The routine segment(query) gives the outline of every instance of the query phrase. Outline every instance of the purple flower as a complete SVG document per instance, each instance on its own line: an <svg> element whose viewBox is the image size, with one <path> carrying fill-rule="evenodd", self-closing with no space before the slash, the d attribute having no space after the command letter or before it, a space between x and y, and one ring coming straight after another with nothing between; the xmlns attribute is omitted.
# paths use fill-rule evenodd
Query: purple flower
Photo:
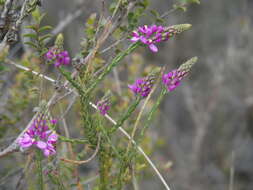
<svg viewBox="0 0 253 190"><path fill-rule="evenodd" d="M132 35L133 36L130 40L133 42L141 41L144 44L148 45L151 51L154 52L158 52L158 49L156 45L154 44L163 41L168 40L171 35L170 36L170 31L166 31L166 28L162 26L158 26L154 25L150 26L145 25L140 27L139 26L138 30L133 32Z"/></svg>
<svg viewBox="0 0 253 190"><path fill-rule="evenodd" d="M193 65L197 62L198 58L196 57L192 57L192 58L188 60L184 63L180 65L181 66L177 69L175 69L163 75L162 78L163 83L165 84L168 90L169 91L173 91L176 87L180 85L182 79L186 77L189 73Z"/></svg>
<svg viewBox="0 0 253 190"><path fill-rule="evenodd" d="M43 150L44 156L46 156L47 157L56 153L54 146L51 144L47 143L47 145Z"/></svg>
<svg viewBox="0 0 253 190"><path fill-rule="evenodd" d="M60 52L60 53L56 55L56 60L54 65L57 67L61 66L62 65L68 65L70 63L70 59L69 55L67 51L64 51Z"/></svg>
<svg viewBox="0 0 253 190"><path fill-rule="evenodd" d="M134 91L134 93L142 96L143 97L147 97L151 91L154 83L154 77L148 76L148 77L137 79L134 84L130 85L128 85L128 86L133 93Z"/></svg>
<svg viewBox="0 0 253 190"><path fill-rule="evenodd" d="M23 138L19 138L18 142L20 145L21 146L24 148L27 148L33 145L35 140L36 139L31 138L31 136L26 133L21 137Z"/></svg>
<svg viewBox="0 0 253 190"><path fill-rule="evenodd" d="M103 115L107 114L107 112L110 108L110 106L108 98L104 99L103 99L97 102L97 107L101 114Z"/></svg>
<svg viewBox="0 0 253 190"><path fill-rule="evenodd" d="M168 73L163 75L162 80L163 82L166 86L168 90L169 91L173 91L176 87L180 85L182 79L186 76L187 72L178 70L179 69L174 69L176 70L173 70Z"/></svg>
<svg viewBox="0 0 253 190"><path fill-rule="evenodd" d="M34 145L38 148L42 150L45 156L47 157L56 153L54 144L56 144L58 137L58 135L54 132L50 130L47 124L48 124L48 121L43 119L36 119L33 123L28 129L18 140L20 147L24 148L28 148L33 146ZM51 119L51 123L53 123L52 121L56 121Z"/></svg>
<svg viewBox="0 0 253 190"><path fill-rule="evenodd" d="M52 143L50 144L55 144L57 142L58 136L57 134L53 133L51 133L48 137L47 142Z"/></svg>
<svg viewBox="0 0 253 190"><path fill-rule="evenodd" d="M51 60L55 58L56 56L56 55L53 49L49 49L47 53L46 52L45 56L47 60Z"/></svg>
<svg viewBox="0 0 253 190"><path fill-rule="evenodd" d="M46 59L49 61L53 61L55 66L58 67L62 65L67 65L69 64L71 60L69 55L67 51L61 51L60 53L60 50L55 48L50 48L46 54L45 55Z"/></svg>
<svg viewBox="0 0 253 190"><path fill-rule="evenodd" d="M56 125L58 121L57 119L53 119L49 122L51 122L51 124Z"/></svg>

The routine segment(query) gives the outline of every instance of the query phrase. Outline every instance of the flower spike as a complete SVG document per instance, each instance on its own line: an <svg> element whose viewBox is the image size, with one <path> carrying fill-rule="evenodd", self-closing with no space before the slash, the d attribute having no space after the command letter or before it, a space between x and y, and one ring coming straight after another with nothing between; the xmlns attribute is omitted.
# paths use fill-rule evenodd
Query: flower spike
<svg viewBox="0 0 253 190"><path fill-rule="evenodd" d="M50 130L48 126L50 123L48 120L42 119L35 119L33 123L28 129L18 140L19 146L22 148L29 148L33 146L33 145L43 151L45 157L46 156L47 157L56 153L55 147L56 141L57 143L58 136L54 131ZM57 120L51 120L51 125L52 123L56 124L55 121Z"/></svg>
<svg viewBox="0 0 253 190"><path fill-rule="evenodd" d="M153 75L152 75L142 78L137 79L134 84L130 85L128 85L128 86L132 92L133 92L138 95L142 96L144 98L148 96L151 91L154 84L155 78L155 76Z"/></svg>
<svg viewBox="0 0 253 190"><path fill-rule="evenodd" d="M167 73L162 76L162 81L167 88L167 89L169 92L172 91L181 84L182 79L186 77L190 71L192 67L197 61L198 60L197 57L193 57L184 63L177 69L175 69Z"/></svg>
<svg viewBox="0 0 253 190"><path fill-rule="evenodd" d="M167 41L167 40L175 35L179 34L182 32L187 30L191 28L191 25L189 24L179 24L181 25L176 25L168 27L166 27L154 25L149 26L145 25L138 28L138 30L134 31L133 30L131 41L134 42L140 41L142 43L146 45L148 45L149 49L153 52L158 52L158 49L156 45L155 44L160 42L163 41Z"/></svg>

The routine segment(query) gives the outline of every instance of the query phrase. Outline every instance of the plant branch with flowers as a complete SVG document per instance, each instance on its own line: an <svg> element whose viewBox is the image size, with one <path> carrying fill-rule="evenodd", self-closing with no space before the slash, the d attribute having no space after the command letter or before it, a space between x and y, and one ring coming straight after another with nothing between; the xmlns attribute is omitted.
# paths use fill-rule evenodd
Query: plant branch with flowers
<svg viewBox="0 0 253 190"><path fill-rule="evenodd" d="M158 67L138 78L131 84L121 83L128 100L124 103L124 98L118 97L113 93L114 89L107 88L105 84L112 72L121 67L122 62L140 49L149 49L154 57L159 50L159 43L165 43L191 28L191 24L181 24L169 26L155 24L139 26L140 19L144 16L149 6L147 1L138 0L119 1L112 3L109 10L110 16L105 18L104 11L97 20L95 13L89 17L85 26L85 38L81 43L80 50L74 57L64 46L64 35L60 33L55 38L50 34L51 26L42 26L42 21L47 15L41 13L40 8L42 1L24 1L20 9L21 14L14 26L19 25L25 17L31 17L33 21L28 27L32 33L23 34L23 38L29 39L25 44L30 47L30 52L26 52L29 60L22 60L13 61L8 56L11 46L9 36L12 31L11 24L1 31L2 36L0 61L6 67L7 63L29 74L32 85L38 85L32 98L23 105L24 109L34 102L39 101L38 106L33 109L34 113L31 120L12 143L0 152L0 159L15 152L25 153L24 157L28 155L33 158L35 167L36 189L72 189L73 185L79 189L83 188L82 181L84 177L80 175L79 166L97 159L97 170L99 177L92 185L92 189L108 190L113 189L121 190L135 178L135 169L141 164L138 158L141 154L147 162L152 167L166 189L171 190L165 179L141 147L146 131L154 119L154 115L166 95L173 92L182 83L184 78L189 75L192 67L197 61L196 57L186 60L179 68L169 71ZM148 100L155 90L158 96L152 97L153 103L149 111L136 120L143 119L145 121L139 130L133 126L135 121L135 115L139 112L144 100ZM70 96L78 96L62 116L59 112L57 107L67 106L66 99ZM77 114L75 126L67 126L65 117L68 112ZM55 79L44 74L47 68L53 69L59 78ZM126 137L130 144L126 145L123 139L118 136L118 130ZM50 81L54 85L54 90L48 90L51 88L45 86L45 81ZM78 137L72 138L69 134L70 130L78 131ZM6 0L3 8L10 12L8 7L12 2ZM106 47L107 42L113 38L117 39L114 43ZM35 59L41 66L31 63L30 59ZM117 107L122 101L125 105L123 109ZM48 43L54 39L54 44L49 47ZM186 6L193 2L189 1L182 4ZM157 20L161 19L159 15L155 14ZM101 55L106 52L109 58ZM107 114L114 114L113 119ZM1 19L6 19L7 13ZM128 47L123 48L126 42ZM179 10L181 3L177 4ZM15 34L19 30L15 28ZM114 49L114 52L107 52Z"/></svg>

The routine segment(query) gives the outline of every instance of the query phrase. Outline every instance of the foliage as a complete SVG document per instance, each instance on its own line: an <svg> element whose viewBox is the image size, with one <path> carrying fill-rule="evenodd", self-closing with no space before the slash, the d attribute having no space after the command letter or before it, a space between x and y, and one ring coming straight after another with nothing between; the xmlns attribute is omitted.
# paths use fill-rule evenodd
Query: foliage
<svg viewBox="0 0 253 190"><path fill-rule="evenodd" d="M96 156L99 169L99 179L92 185L92 189L99 189L103 190L112 189L123 189L128 184L146 167L145 158L158 175L165 187L169 189L166 183L139 145L147 145L146 131L154 119L154 115L163 99L173 89L167 87L173 84L176 88L188 73L197 59L191 59L177 69L179 74L175 76L167 73L166 84L161 83L164 76L164 68L152 67L143 68L140 53L136 50L147 45L155 52L159 51L153 43L160 43L171 39L190 28L191 24L182 24L170 26L166 26L161 14L154 10L149 10L149 0L134 1L119 0L112 3L107 10L111 17L105 18L101 12L101 16L93 12L86 21L83 38L80 44L80 50L72 59L70 64L69 57L64 45L64 35L60 34L56 37L54 45L50 47L46 44L53 38L50 32L52 27L47 25L43 26L42 22L46 15L40 12L38 1L31 1L32 6L25 6L27 14L31 13L32 23L25 27L31 31L21 36L29 40L24 43L33 49L19 57L15 66L19 65L29 69L25 72L18 72L15 76L15 80L10 90L11 98L6 109L11 113L6 113L0 122L1 126L25 125L22 119L27 115L36 119L31 119L32 124L40 115L45 120L56 118L62 122L55 127L50 126L40 133L31 135L29 139L34 146L25 147L26 139L24 135L32 131L29 123L26 128L22 127L16 131L9 131L13 133L19 132L20 136L13 142L15 146L11 152L17 150L28 153L24 157L28 158L24 167L23 172L28 174L24 178L29 181L27 189L35 187L38 189L82 189L86 179L80 175L79 165L87 163ZM40 140L44 138L44 131L53 131L57 133L58 141L57 148L57 156L42 156ZM135 83L127 89L127 85L118 83L110 78L110 74L119 72L127 74L132 82L137 75L143 75L142 79L137 79ZM152 19L157 23L163 23L165 26L139 27L143 17L148 17L148 13L152 14ZM104 55L102 49L109 38L117 44L109 47L109 57ZM1 54L0 72L6 72L4 62L8 62L7 53ZM200 3L196 0L181 0L175 5L184 7L191 3ZM67 114L73 114L73 125L67 126ZM7 132L0 127L0 137L3 138ZM123 131L127 138L116 135L117 131ZM70 129L78 137L73 139L69 133ZM114 115L116 122L107 115L109 112ZM137 130L139 122L144 122L143 127ZM44 74L54 75L55 81ZM126 64L125 59L130 58L132 63ZM87 160L82 160L89 154L93 155ZM129 42L125 45L130 37L132 41L135 36L135 42ZM36 166L31 171L27 168L31 165ZM146 104L148 108L147 112L143 114ZM110 97L106 92L111 89ZM36 175L28 177L32 172ZM47 80L53 82L53 85L47 82ZM148 146L144 151L150 151ZM0 158L5 154L0 152ZM54 63L55 67L47 63ZM152 95L158 92L158 96ZM139 33L136 37L137 29ZM124 126L128 126L125 131Z"/></svg>
<svg viewBox="0 0 253 190"><path fill-rule="evenodd" d="M44 55L47 51L47 49L45 46L45 42L50 39L52 35L49 33L44 34L53 28L52 27L47 25L45 26L40 26L41 24L42 19L44 18L46 14L41 14L38 8L36 10L32 12L32 16L35 23L26 27L26 28L31 30L32 32L33 33L28 33L23 35L23 37L28 38L31 40L24 43L26 44L33 48L38 52L40 56Z"/></svg>

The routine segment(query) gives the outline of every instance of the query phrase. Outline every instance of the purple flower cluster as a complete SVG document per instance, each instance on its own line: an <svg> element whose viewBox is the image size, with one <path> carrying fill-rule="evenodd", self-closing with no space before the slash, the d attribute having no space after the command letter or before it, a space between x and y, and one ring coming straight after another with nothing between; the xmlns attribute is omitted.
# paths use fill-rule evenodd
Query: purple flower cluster
<svg viewBox="0 0 253 190"><path fill-rule="evenodd" d="M69 55L67 51L61 51L59 52L56 48L52 48L50 49L49 49L47 53L45 55L46 59L50 61L54 61L54 65L57 67L61 66L62 65L67 65L69 64L71 60Z"/></svg>
<svg viewBox="0 0 253 190"><path fill-rule="evenodd" d="M146 97L148 96L152 89L154 82L154 77L148 76L148 77L137 79L134 84L130 85L127 86L131 89L132 93L133 91L136 95L137 94L145 98Z"/></svg>
<svg viewBox="0 0 253 190"><path fill-rule="evenodd" d="M97 107L101 114L103 115L107 114L107 112L110 108L109 100L107 99L103 99L97 102Z"/></svg>
<svg viewBox="0 0 253 190"><path fill-rule="evenodd" d="M56 141L57 143L58 136L56 133L49 129L48 125L48 121L43 119L36 119L26 132L18 139L18 144L19 142L20 147L24 148L28 148L33 146L34 145L38 148L42 150L45 156L47 157L56 153L55 147ZM54 125L56 124L56 120L51 120L51 124Z"/></svg>
<svg viewBox="0 0 253 190"><path fill-rule="evenodd" d="M166 86L169 92L174 90L176 87L180 85L181 81L187 74L187 72L179 70L180 69L175 69L171 71L166 74L163 75L162 80L163 82Z"/></svg>
<svg viewBox="0 0 253 190"><path fill-rule="evenodd" d="M162 26L158 26L154 25L150 26L145 25L140 27L139 27L137 31L133 31L131 41L134 42L140 41L144 44L148 45L151 51L153 52L157 52L158 50L157 46L154 44L159 42L168 40L174 33L174 32L173 28L172 28L168 30L164 27Z"/></svg>

